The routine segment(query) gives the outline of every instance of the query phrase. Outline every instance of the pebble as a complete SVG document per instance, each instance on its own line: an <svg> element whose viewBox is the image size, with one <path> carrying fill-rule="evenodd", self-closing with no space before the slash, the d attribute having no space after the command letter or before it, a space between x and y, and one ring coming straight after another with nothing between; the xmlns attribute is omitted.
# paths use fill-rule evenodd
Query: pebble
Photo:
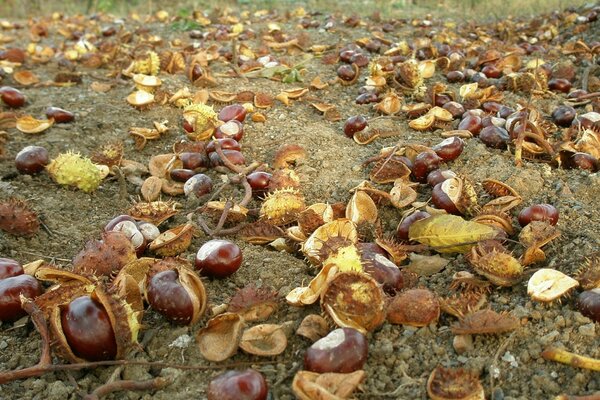
<svg viewBox="0 0 600 400"><path fill-rule="evenodd" d="M65 385L62 381L56 381L48 384L47 394L49 398L61 398L65 399L68 398L70 393L74 391L74 386L70 385L69 386Z"/></svg>
<svg viewBox="0 0 600 400"><path fill-rule="evenodd" d="M557 330L554 330L549 333L545 335L538 339L538 342L542 344L543 345L547 345L554 341L560 334Z"/></svg>
<svg viewBox="0 0 600 400"><path fill-rule="evenodd" d="M595 325L594 323L590 323L580 326L578 329L578 331L581 335L586 336L594 337L595 335Z"/></svg>
<svg viewBox="0 0 600 400"><path fill-rule="evenodd" d="M591 320L580 313L579 312L575 312L573 316L574 320L578 323L583 324L587 324L591 322Z"/></svg>
<svg viewBox="0 0 600 400"><path fill-rule="evenodd" d="M556 317L554 322L555 322L556 327L564 327L566 324L565 318L561 315L560 315Z"/></svg>
<svg viewBox="0 0 600 400"><path fill-rule="evenodd" d="M8 347L8 343L4 340L3 340L1 341L0 342L0 350L2 350Z"/></svg>
<svg viewBox="0 0 600 400"><path fill-rule="evenodd" d="M454 336L452 345L456 352L456 353L460 355L468 352L473 350L474 346L473 345L473 340L472 335L457 335Z"/></svg>

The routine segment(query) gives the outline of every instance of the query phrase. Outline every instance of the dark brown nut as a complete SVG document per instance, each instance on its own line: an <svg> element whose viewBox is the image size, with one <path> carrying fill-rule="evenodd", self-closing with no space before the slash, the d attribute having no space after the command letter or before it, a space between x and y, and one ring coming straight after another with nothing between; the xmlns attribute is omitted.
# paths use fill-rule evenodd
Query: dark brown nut
<svg viewBox="0 0 600 400"><path fill-rule="evenodd" d="M343 373L347 373L362 369L367 359L368 353L368 343L366 338L363 334L356 330L351 328L340 328L332 331L328 335L314 343L307 349L304 359L304 368L307 370L320 373L330 372Z"/></svg>

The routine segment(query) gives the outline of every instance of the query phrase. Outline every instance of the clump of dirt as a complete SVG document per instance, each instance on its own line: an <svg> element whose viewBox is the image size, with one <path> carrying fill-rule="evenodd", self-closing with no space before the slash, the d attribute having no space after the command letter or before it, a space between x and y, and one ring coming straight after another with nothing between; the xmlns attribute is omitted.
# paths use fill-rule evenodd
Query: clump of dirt
<svg viewBox="0 0 600 400"><path fill-rule="evenodd" d="M134 58L147 50L184 49L190 59L198 50L216 46L222 57L209 64L217 85L209 90L266 92L273 96L291 87L308 87L316 76L331 84L287 105L276 100L271 108L258 110L266 116L266 122L246 121L242 149L246 160L270 163L281 144L299 144L308 155L295 166L307 204L348 202L352 189L369 177L363 163L383 148L410 143L432 145L441 141L442 129L418 132L409 128L404 113L372 122L395 133L362 146L345 136L341 127L347 117L360 114L375 118L373 107L355 103L360 84L345 86L335 81L338 64L327 64L328 57L336 59L341 47L356 41L365 47L365 38L379 38L379 53L366 53L372 61L404 41L416 48L416 42L432 36L435 44L455 45L440 32L469 32L470 47L459 45L469 58L467 64L479 68L475 61L478 48L506 41L500 52L507 55L525 41L516 37L516 28L526 30L526 40L543 44L538 53L522 55L525 62L539 56L555 62L574 61L574 88L581 87L584 71L589 75L595 59L583 51L561 56L552 47L569 42L597 43L600 25L587 15L599 10L584 9L529 21L453 27L442 20L417 19L413 21L366 19L355 25L341 16L303 15L300 11L284 15L230 16L199 18L201 30L182 33L173 27L200 26L189 19L116 19L105 15L17 22L22 28L0 30L0 38L15 38L0 47L26 48L33 39L36 45L55 49L48 63L38 63L30 53L21 69L34 71L42 84L19 85L8 71L2 74L2 84L20 88L27 98L27 105L15 112L41 117L49 105L75 112L75 122L55 125L41 134L29 135L9 127L4 159L0 163L0 198L17 197L26 200L37 211L44 226L34 237L22 238L0 232L0 256L13 258L24 264L41 258L66 268L88 240L99 237L107 221L124 212L140 194L140 187L126 180L124 197L118 177L110 176L91 194L57 185L46 173L30 176L17 173L13 159L23 147L34 144L45 147L53 158L69 149L89 156L103 144L120 139L125 145L125 158L147 165L151 156L171 152L173 143L186 139L180 109L171 104L156 104L141 112L125 102L134 84L119 73ZM474 335L472 347L462 354L456 354L450 327L456 318L443 314L437 323L421 328L386 324L369 335L369 357L365 369L368 377L357 398L426 398L426 379L436 366L465 367L479 372L488 397L510 399L548 398L561 393L586 394L600 391L600 377L595 372L542 360L541 353L548 345L563 346L576 353L599 358L598 325L575 310L573 298L543 306L527 296L526 280L538 267L555 268L572 277L586 259L600 250L600 174L578 169L561 169L549 162L526 161L518 168L510 150L489 149L478 138L469 138L459 158L443 166L469 178L481 193L480 182L489 177L509 184L524 198L516 211L531 204L548 203L558 208L560 237L544 247L547 260L526 270L524 281L510 288L496 288L488 295L488 306L497 311L507 311L520 320L520 328L508 335ZM125 365L120 374L121 379L143 380L158 376L173 378L173 384L152 393L127 392L127 398L181 399L204 398L209 379L226 369L252 367L266 375L273 399L294 399L290 384L296 371L302 368L307 340L293 334L305 315L322 312L317 304L299 309L285 304L284 295L314 278L317 271L298 253L280 252L268 246L251 245L232 235L245 257L239 272L224 280L204 279L211 307L226 303L238 289L250 283L276 288L282 304L267 322L286 325L289 343L283 354L265 359L239 352L223 364L205 362L192 338L209 317L192 327L175 327L154 311L145 312L140 342L144 346L134 360L159 361L175 364L206 364L206 370L188 370L145 365ZM0 398L45 399L77 398L109 380L116 367L101 367L88 370L56 372L0 386ZM4 323L0 332L0 369L6 371L34 365L40 357L39 337L31 323L21 320L14 324ZM67 59L65 51L83 37L98 46L119 43L125 56L94 68ZM237 76L228 62L233 44L241 62L267 55L290 66L272 79ZM463 255L443 255L450 262L441 272L419 279L418 284L444 296L455 272L471 269ZM550 93L507 95L503 103L511 107L532 104L542 110L545 118L566 99L565 94ZM165 121L170 130L138 151L128 131L131 126L151 128L154 121ZM183 72L174 75L160 73L164 89L169 95L186 86L197 92ZM200 206L198 200L178 196L182 211L160 230L186 223L186 216ZM383 232L394 233L402 211L388 206L380 211ZM63 86L45 85L70 68L81 74L81 83ZM334 104L342 119L329 121L309 103ZM193 262L196 251L209 237L200 232L181 256ZM439 66L434 76L425 81L425 86L447 81ZM432 189L420 184L418 201L429 201ZM597 107L597 102L579 105L578 116ZM117 36L102 38L101 28L114 27ZM93 89L93 82L111 85L106 94ZM216 185L223 180L223 172L208 171ZM274 37L279 46L266 47L265 35ZM260 208L261 199L253 199L248 208ZM406 104L417 102L409 95L400 95ZM283 83L295 73L302 81ZM361 80L369 75L369 68L361 68ZM280 45L294 39L298 45ZM213 103L217 111L224 105ZM310 59L303 58L312 49Z"/></svg>

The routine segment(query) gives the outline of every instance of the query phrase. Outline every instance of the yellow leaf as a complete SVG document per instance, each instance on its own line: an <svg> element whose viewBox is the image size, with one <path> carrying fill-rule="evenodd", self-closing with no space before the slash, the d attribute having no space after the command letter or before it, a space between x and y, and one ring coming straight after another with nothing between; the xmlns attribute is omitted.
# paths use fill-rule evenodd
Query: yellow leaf
<svg viewBox="0 0 600 400"><path fill-rule="evenodd" d="M464 253L470 250L473 245L480 241L493 238L497 235L497 231L490 226L471 221L467 221L458 216L446 214L440 214L416 222L411 225L409 231L409 237L410 239L430 246L442 253L449 253L453 252Z"/></svg>

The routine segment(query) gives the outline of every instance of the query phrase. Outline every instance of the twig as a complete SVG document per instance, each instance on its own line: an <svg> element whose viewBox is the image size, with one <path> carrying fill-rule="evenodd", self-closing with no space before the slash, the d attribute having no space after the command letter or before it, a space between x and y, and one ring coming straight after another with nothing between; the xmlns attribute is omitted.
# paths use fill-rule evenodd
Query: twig
<svg viewBox="0 0 600 400"><path fill-rule="evenodd" d="M490 370L496 367L496 365L501 354L506 351L516 332L515 330L508 338L506 338L500 345L494 355L491 365ZM495 379L493 371L490 374L490 393L494 392L495 384Z"/></svg>
<svg viewBox="0 0 600 400"><path fill-rule="evenodd" d="M600 393L596 393L596 394L580 396L574 396L563 394L562 394L558 396L553 400L600 400Z"/></svg>
<svg viewBox="0 0 600 400"><path fill-rule="evenodd" d="M30 255L35 256L40 258L44 258L52 260L54 260L66 262L70 262L73 260L62 258L61 258L54 256L49 256L32 252L27 251L23 250L18 251L21 253Z"/></svg>
<svg viewBox="0 0 600 400"><path fill-rule="evenodd" d="M596 371L600 371L600 359L596 359L580 355L566 351L566 350L554 347L549 347L541 353L542 358L549 361L553 361L569 365L575 367Z"/></svg>
<svg viewBox="0 0 600 400"><path fill-rule="evenodd" d="M97 400L111 393L119 391L131 391L154 390L162 389L172 383L172 380L161 377L156 378L143 381L125 380L119 380L106 383L98 387L90 394L84 396L84 400Z"/></svg>

